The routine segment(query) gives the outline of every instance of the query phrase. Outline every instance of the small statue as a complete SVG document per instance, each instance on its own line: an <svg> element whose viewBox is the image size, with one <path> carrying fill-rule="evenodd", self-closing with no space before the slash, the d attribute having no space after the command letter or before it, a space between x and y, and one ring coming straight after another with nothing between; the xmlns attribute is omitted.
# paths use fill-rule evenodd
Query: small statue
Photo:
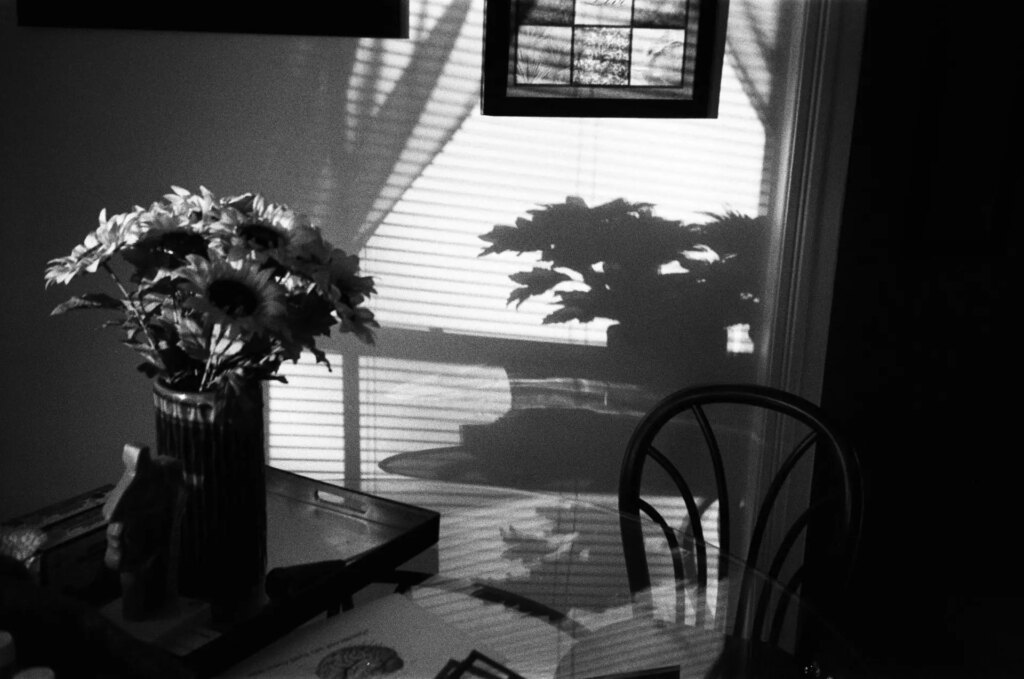
<svg viewBox="0 0 1024 679"><path fill-rule="evenodd" d="M103 514L108 523L105 565L120 573L123 613L125 620L144 620L173 610L176 602L177 560L177 544L184 504L185 488L181 462L170 457L151 455L148 447L126 443L123 450L124 473L104 503Z"/></svg>

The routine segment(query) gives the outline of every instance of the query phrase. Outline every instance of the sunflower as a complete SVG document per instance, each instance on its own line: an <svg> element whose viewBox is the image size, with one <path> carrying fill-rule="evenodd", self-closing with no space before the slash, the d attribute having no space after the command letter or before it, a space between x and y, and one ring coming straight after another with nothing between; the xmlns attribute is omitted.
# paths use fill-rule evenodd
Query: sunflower
<svg viewBox="0 0 1024 679"><path fill-rule="evenodd" d="M283 324L286 314L284 290L279 284L271 280L272 270L259 268L255 262L246 260L234 262L218 259L212 261L195 255L187 255L188 265L179 269L179 274L188 281L194 295L184 305L201 314L208 326L219 324L245 335L259 335L268 332L281 332L285 329Z"/></svg>
<svg viewBox="0 0 1024 679"><path fill-rule="evenodd" d="M308 218L295 212L286 206L268 203L258 194L248 194L228 204L220 217L221 223L233 230L232 246L229 252L229 259L240 259L252 256L260 262L272 257L280 262L284 262L295 235L300 235L305 241L307 237L306 228L310 226Z"/></svg>
<svg viewBox="0 0 1024 679"><path fill-rule="evenodd" d="M144 212L140 207L133 211L115 215L107 219L105 208L99 215L99 225L96 230L88 234L83 243L76 246L68 256L50 260L45 274L46 286L56 283L67 283L80 273L85 272L93 273L124 246L133 242L138 237L139 219Z"/></svg>
<svg viewBox="0 0 1024 679"><path fill-rule="evenodd" d="M124 259L136 267L138 278L154 278L160 269L175 269L186 264L188 255L207 256L210 245L207 235L201 231L202 225L190 223L189 214L178 214L154 207L140 223L140 235L136 242L123 251Z"/></svg>
<svg viewBox="0 0 1024 679"><path fill-rule="evenodd" d="M154 209L166 207L174 214L185 218L188 223L196 224L200 222L207 224L217 221L220 216L220 209L217 199L210 190L203 186L200 187L200 194L194 194L183 188L171 185L173 192L164 196L165 201L164 205L154 204Z"/></svg>

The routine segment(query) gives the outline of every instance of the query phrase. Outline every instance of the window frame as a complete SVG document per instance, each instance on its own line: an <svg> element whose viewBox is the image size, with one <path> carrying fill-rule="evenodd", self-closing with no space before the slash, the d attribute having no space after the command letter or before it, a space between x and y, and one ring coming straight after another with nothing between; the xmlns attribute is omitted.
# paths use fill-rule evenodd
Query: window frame
<svg viewBox="0 0 1024 679"><path fill-rule="evenodd" d="M790 391L816 402L820 397L839 232L862 42L866 0L805 0L795 6L793 39L787 42L784 102L797 101L797 107L786 107L786 117L777 121L784 133L779 143L778 165L765 171L774 181L766 191L771 198L766 214L776 227L770 260L779 263L770 272L765 287L767 297L775 299L765 320L770 341L758 343L758 382ZM495 347L494 355L511 356L502 343L507 341L519 347L513 353L524 362L567 351L575 353L560 365L579 363L581 352L592 348L579 345L552 345L524 340L505 340L438 333L439 343L430 342L433 333L417 332L428 342L417 341L424 354L405 358L457 357L464 360L468 354L451 346L474 346L473 355L486 356L492 352L478 347L480 341ZM346 360L343 371L346 408L345 470L358 480L359 423L358 393L358 360ZM750 473L750 488L759 489L769 482L769 471L780 463L779 455L768 455ZM380 349L353 346L346 336L335 337L324 348L354 358L363 353L377 353ZM415 332L395 330L399 334Z"/></svg>

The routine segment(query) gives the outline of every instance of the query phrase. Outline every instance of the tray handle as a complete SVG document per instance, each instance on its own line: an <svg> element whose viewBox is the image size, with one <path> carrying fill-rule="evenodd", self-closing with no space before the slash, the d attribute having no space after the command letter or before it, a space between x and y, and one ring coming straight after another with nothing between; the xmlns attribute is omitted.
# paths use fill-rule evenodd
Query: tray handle
<svg viewBox="0 0 1024 679"><path fill-rule="evenodd" d="M343 495L318 488L314 490L314 498L317 502L328 506L333 509L355 514L364 515L368 514L369 508L368 503L356 497Z"/></svg>

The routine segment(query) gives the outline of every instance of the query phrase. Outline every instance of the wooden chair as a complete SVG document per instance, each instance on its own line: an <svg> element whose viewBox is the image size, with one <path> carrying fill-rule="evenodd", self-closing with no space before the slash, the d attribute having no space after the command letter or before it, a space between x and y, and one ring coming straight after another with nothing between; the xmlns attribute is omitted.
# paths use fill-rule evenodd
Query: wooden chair
<svg viewBox="0 0 1024 679"><path fill-rule="evenodd" d="M733 639L754 640L778 649L789 597L775 597L763 583L782 581L789 592L800 593L801 611L813 606L812 589L822 593L821 585L841 587L852 571L861 531L862 515L861 473L854 449L835 429L819 407L802 398L773 388L753 385L707 385L680 390L663 399L641 419L630 440L622 463L618 495L622 537L630 589L639 598L653 586L645 544L645 522L649 531L657 524L670 546L678 604L684 587L697 585L698 591L726 593L726 587L708 589L709 551L717 554L717 579L724 584L734 573L740 581L737 600L704 602L698 620L710 614L711 604L716 611L735 610L735 618L727 632ZM742 510L730 490L735 484L768 477L763 465L773 458L781 461L766 491L752 503L747 497ZM678 493L685 505L685 521L672 526L650 490L652 474L664 481L656 495L664 500ZM707 536L701 520L704 509L716 501L718 507L717 536ZM804 491L807 507L794 518L792 495L783 492L792 487ZM809 531L813 534L801 564L797 547ZM738 528L745 535L741 546L734 537ZM823 550L814 538L828 535ZM798 625L795 633L797 643L805 641ZM727 597L737 592L731 582Z"/></svg>

